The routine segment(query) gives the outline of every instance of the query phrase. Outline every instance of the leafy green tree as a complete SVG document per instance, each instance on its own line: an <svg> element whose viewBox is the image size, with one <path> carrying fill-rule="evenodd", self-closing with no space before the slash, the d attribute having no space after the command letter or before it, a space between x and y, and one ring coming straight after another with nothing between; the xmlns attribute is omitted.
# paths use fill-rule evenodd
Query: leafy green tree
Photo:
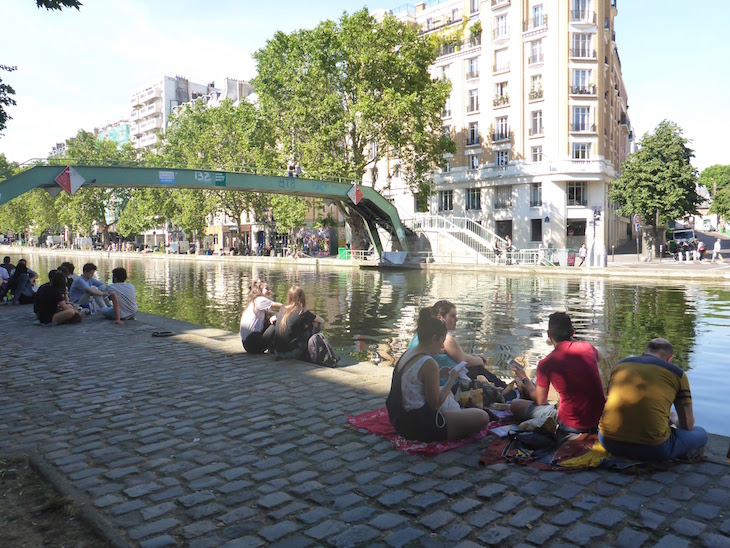
<svg viewBox="0 0 730 548"><path fill-rule="evenodd" d="M60 194L56 201L59 221L88 236L92 233L94 224L101 233L104 246L109 245L109 226L114 220L116 212L123 209L130 194L129 189L119 188L105 188L90 186L82 186L72 197L65 193ZM89 163L96 162L109 165L125 165L136 162L136 152L131 144L127 143L120 149L114 141L100 140L92 133L80 130L75 138L67 140L67 150L63 155L52 158L49 163L63 165L70 162Z"/></svg>
<svg viewBox="0 0 730 548"><path fill-rule="evenodd" d="M717 192L712 202L709 212L718 214L720 216L725 220L730 219L730 186L726 186Z"/></svg>
<svg viewBox="0 0 730 548"><path fill-rule="evenodd" d="M426 176L437 164L443 153L455 151L453 142L442 134L440 113L450 92L450 83L430 78L430 67L436 57L436 48L433 42L419 35L416 28L388 16L379 23L364 9L351 15L344 13L339 22L325 21L313 29L286 34L279 32L260 50L254 54L258 72L254 82L262 109L273 122L279 145L279 167L293 160L301 161L305 172L362 180L365 171L387 155L397 162L401 174L416 191ZM368 246L360 216L350 215L349 221L353 230L353 248L358 249Z"/></svg>
<svg viewBox="0 0 730 548"><path fill-rule="evenodd" d="M172 200L172 190L162 188L140 188L132 189L116 224L117 230L122 236L127 237L138 235L157 226L163 225L170 220L174 212L174 204Z"/></svg>
<svg viewBox="0 0 730 548"><path fill-rule="evenodd" d="M7 113L5 109L7 107L16 105L16 101L11 97L15 94L15 90L9 85L4 83L0 77L0 136L5 128L8 120L12 119ZM0 70L11 72L15 71L18 68L14 66L8 66L0 64Z"/></svg>
<svg viewBox="0 0 730 548"><path fill-rule="evenodd" d="M652 134L646 133L638 144L638 150L630 155L622 167L623 172L610 191L609 195L611 200L619 205L619 213L627 217L639 213L645 223L652 226L654 241L659 241L657 227L671 220L680 218L689 213L695 213L701 199L696 190L697 173L691 163L694 153L687 145L689 141L682 134L682 130L673 122L664 120L657 126Z"/></svg>
<svg viewBox="0 0 730 548"><path fill-rule="evenodd" d="M706 168L699 174L699 182L709 191L711 196L726 187L730 186L730 165L723 165L717 164Z"/></svg>
<svg viewBox="0 0 730 548"><path fill-rule="evenodd" d="M0 153L0 181L8 178L14 176L17 172L19 168L19 164L16 162L9 162L4 154Z"/></svg>
<svg viewBox="0 0 730 548"><path fill-rule="evenodd" d="M77 0L36 0L37 8L44 8L48 10L61 10L64 8L74 8L80 11L80 7L84 4Z"/></svg>
<svg viewBox="0 0 730 548"><path fill-rule="evenodd" d="M227 98L218 106L209 106L202 100L196 101L186 108L181 109L172 117L161 148L161 157L164 161L187 168L212 169L231 171L243 169L251 171L268 170L273 166L276 155L276 144L273 138L273 132L267 119L250 103L243 101L237 106ZM267 195L250 192L222 190L211 193L206 191L205 198L199 196L194 200L206 204L206 211L221 211L238 224L246 211L253 211L257 219L264 219L265 213L270 207L270 199ZM192 199L193 194L187 194L185 199ZM191 217L186 215L187 222L191 222Z"/></svg>
<svg viewBox="0 0 730 548"><path fill-rule="evenodd" d="M312 204L309 201L301 199L301 197L284 195L273 195L271 201L273 218L278 232L285 232L289 234L290 242L294 242L294 230L302 226L304 222L306 214Z"/></svg>

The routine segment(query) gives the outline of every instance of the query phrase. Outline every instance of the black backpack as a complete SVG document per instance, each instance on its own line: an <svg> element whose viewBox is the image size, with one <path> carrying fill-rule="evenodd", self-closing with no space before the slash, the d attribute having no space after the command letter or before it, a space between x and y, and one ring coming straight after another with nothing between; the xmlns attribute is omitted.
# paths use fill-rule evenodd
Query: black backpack
<svg viewBox="0 0 730 548"><path fill-rule="evenodd" d="M309 338L307 347L310 361L313 363L330 367L335 367L339 359L331 345L325 336L321 333L316 333Z"/></svg>

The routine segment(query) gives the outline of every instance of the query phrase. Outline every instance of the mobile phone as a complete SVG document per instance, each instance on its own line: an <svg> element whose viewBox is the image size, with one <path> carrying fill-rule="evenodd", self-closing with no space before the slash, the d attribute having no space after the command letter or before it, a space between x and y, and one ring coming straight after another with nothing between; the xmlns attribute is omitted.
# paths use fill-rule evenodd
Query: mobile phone
<svg viewBox="0 0 730 548"><path fill-rule="evenodd" d="M510 366L515 368L521 371L524 371L524 367L514 359L511 359L509 363Z"/></svg>
<svg viewBox="0 0 730 548"><path fill-rule="evenodd" d="M456 371L460 371L459 372L467 368L467 362L465 361L463 361L461 362L455 366Z"/></svg>

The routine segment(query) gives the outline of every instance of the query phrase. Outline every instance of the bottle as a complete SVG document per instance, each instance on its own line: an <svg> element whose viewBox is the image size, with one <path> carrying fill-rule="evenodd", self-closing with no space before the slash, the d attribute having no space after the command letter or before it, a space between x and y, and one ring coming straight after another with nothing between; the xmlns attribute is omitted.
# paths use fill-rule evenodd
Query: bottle
<svg viewBox="0 0 730 548"><path fill-rule="evenodd" d="M93 298L89 300L89 304L90 314L92 315L96 313L96 306L95 301Z"/></svg>

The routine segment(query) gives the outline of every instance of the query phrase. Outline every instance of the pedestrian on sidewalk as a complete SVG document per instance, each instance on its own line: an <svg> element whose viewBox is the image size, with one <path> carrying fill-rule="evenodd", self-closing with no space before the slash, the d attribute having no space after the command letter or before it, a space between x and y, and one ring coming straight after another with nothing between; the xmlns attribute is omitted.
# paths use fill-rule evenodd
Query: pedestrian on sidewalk
<svg viewBox="0 0 730 548"><path fill-rule="evenodd" d="M579 254L578 255L580 259L580 264L577 266L583 266L586 258L587 256L587 248L585 243L583 243L580 248L579 250Z"/></svg>
<svg viewBox="0 0 730 548"><path fill-rule="evenodd" d="M720 262L724 262L723 258L721 254L721 239L719 238L718 237L713 247L713 251L711 263L714 263L716 259Z"/></svg>

